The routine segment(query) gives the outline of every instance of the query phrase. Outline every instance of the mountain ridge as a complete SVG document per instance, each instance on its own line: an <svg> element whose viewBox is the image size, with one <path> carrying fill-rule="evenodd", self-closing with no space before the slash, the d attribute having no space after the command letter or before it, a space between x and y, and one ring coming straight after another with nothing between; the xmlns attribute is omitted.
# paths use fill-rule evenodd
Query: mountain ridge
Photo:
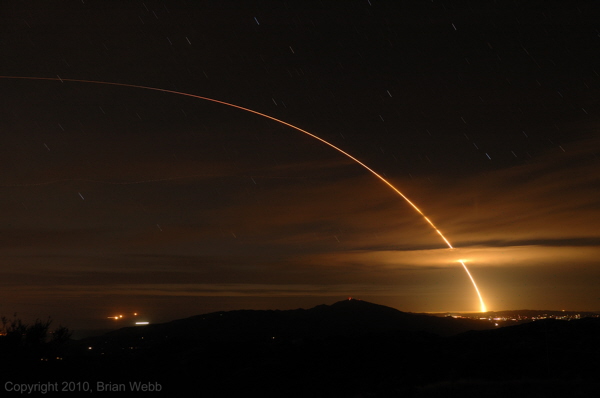
<svg viewBox="0 0 600 398"><path fill-rule="evenodd" d="M444 336L452 335L471 330L484 330L493 328L494 324L486 320L457 319L404 312L393 308L356 299L337 301L330 305L322 304L309 309L277 310L243 310L221 311L179 319L163 323L140 326L125 327L105 334L102 338L135 337L144 335L146 339L166 335L171 337L220 341L230 340L235 341L247 341L259 339L274 338L296 339L303 338L322 338L339 335L352 335L379 332L403 331L410 332L424 332ZM86 341L95 339L88 337Z"/></svg>
<svg viewBox="0 0 600 398"><path fill-rule="evenodd" d="M241 310L216 312L154 325L124 328L97 337L76 341L46 362L30 355L0 364L0 374L13 379L19 374L27 375L27 380L62 381L67 374L71 380L90 384L110 382L112 386L126 385L132 381L146 381L161 388L160 396L187 396L191 390L212 396L254 395L264 397L349 397L397 397L484 396L499 397L594 396L600 388L597 377L600 371L600 362L591 360L600 356L600 317L571 320L546 319L505 327L495 327L493 322L407 313L389 307L358 300L345 300L329 305L321 305L308 309L282 310ZM485 326L484 330L473 330L472 325ZM449 333L443 336L433 332L440 331Z"/></svg>

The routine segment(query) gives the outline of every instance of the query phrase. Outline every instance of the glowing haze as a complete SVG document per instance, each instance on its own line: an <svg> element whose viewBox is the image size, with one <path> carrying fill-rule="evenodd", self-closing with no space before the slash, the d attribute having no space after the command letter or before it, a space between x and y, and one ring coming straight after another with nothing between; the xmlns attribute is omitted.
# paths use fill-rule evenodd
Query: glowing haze
<svg viewBox="0 0 600 398"><path fill-rule="evenodd" d="M399 190L387 180L368 166L345 151L318 136L296 126L263 113L247 108L226 102L193 94L158 88L120 83L60 78L12 76L0 76L1 79L47 80L64 82L65 81L82 83L112 85L133 88L149 90L179 95L185 96L208 101L220 104L252 113L271 120L289 127L313 138L329 146L358 164L364 168L388 186L418 212L450 248L454 249L449 241L429 218L410 200ZM480 308L482 312L486 312L487 310L480 292L474 279L463 260L457 260L460 262L472 283L480 302Z"/></svg>
<svg viewBox="0 0 600 398"><path fill-rule="evenodd" d="M149 323L207 312L241 308L288 309L330 303L351 296L412 312L482 310L484 302L492 310L524 308L600 310L599 159L598 63L596 21L589 3L573 1L551 7L497 6L483 2L479 8L447 8L441 2L353 1L342 2L268 1L257 7L235 0L230 2L114 3L77 2L61 7L23 2L6 9L2 51L7 55L0 75L49 77L55 81L0 79L0 160L0 256L0 315L44 318L49 315L74 329L97 321L99 327L118 314L140 312ZM68 82L64 80L123 82L133 86L160 87L162 92L107 85ZM166 92L197 93L257 112L242 111L221 104ZM275 119L297 126L329 143L324 145L308 134L296 134ZM404 205L397 196L404 195L426 213ZM325 146L330 145L352 154L343 156ZM390 195L392 187L400 187L402 195ZM382 178L365 173L365 164Z"/></svg>

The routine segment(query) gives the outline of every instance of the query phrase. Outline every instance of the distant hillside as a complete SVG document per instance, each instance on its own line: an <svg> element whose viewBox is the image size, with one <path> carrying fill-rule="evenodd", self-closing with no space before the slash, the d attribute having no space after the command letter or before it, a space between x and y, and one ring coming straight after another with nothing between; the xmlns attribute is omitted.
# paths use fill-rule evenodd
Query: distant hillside
<svg viewBox="0 0 600 398"><path fill-rule="evenodd" d="M320 305L311 309L283 310L239 310L206 314L159 324L125 328L114 331L102 336L101 340L110 341L124 339L144 337L147 341L167 338L180 338L196 340L225 341L233 341L237 342L276 339L296 340L310 338L310 339L381 332L400 331L423 332L446 336L472 330L483 330L493 328L493 322L464 319L445 318L421 314L406 313L392 308L359 300L351 299L338 302L331 305ZM92 342L98 339L90 338L85 342Z"/></svg>
<svg viewBox="0 0 600 398"><path fill-rule="evenodd" d="M528 397L593 397L599 390L600 358L600 318L588 318L569 321L548 319L502 328L493 326L490 322L406 313L388 307L357 300L346 300L334 304L287 311L256 311L246 310L212 313L161 324L121 329L104 335L73 342L60 356L47 361L13 358L2 367L2 379L30 383L65 380L65 374L73 382L104 383L131 393L128 382L144 382L154 389L153 395L186 396L192 391L199 396L322 397Z"/></svg>

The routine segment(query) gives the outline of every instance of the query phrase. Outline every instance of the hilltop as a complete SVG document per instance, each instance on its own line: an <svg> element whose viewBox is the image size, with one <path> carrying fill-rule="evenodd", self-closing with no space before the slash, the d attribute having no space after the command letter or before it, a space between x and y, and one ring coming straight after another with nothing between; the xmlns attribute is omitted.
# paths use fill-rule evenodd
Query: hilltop
<svg viewBox="0 0 600 398"><path fill-rule="evenodd" d="M445 318L422 314L416 314L404 312L388 307L356 299L350 299L337 302L331 305L320 305L310 309L282 310L238 310L205 314L158 324L123 328L103 335L100 340L114 340L143 337L147 340L170 338L218 341L254 341L277 338L290 340L311 338L316 339L334 336L347 336L394 331L424 332L444 336L451 335L471 330L483 330L493 328L493 322L478 320ZM86 344L94 342L97 338L87 338Z"/></svg>
<svg viewBox="0 0 600 398"><path fill-rule="evenodd" d="M160 388L160 395L177 396L193 391L212 396L234 396L241 395L301 397L392 396L411 397L480 396L483 391L490 397L551 396L589 396L598 389L597 375L600 371L600 363L588 360L600 356L600 318L567 320L548 319L507 327L494 327L494 322L408 313L384 306L358 300L345 300L329 305L320 305L314 308L279 311L242 310L210 313L160 324L125 328L96 337L73 342L60 359L46 362L15 360L1 372L5 379L16 380L17 375L26 374L29 381L63 380L66 373L72 381L95 383L110 382L109 386L127 388L129 382L143 381Z"/></svg>

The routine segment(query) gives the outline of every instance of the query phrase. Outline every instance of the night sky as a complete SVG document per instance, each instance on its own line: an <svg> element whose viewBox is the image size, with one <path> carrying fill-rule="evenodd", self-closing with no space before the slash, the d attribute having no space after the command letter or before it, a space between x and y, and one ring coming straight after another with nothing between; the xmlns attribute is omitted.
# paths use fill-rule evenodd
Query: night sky
<svg viewBox="0 0 600 398"><path fill-rule="evenodd" d="M600 310L600 101L600 29L593 1L289 1L82 1L59 2L11 1L2 5L0 50L2 54L0 75L91 80L147 86L213 98L256 110L308 130L353 155L386 178L422 209L456 248L451 251L424 219L392 190L359 165L311 137L260 116L215 103L179 95L126 87L62 81L0 79L0 314L28 318L51 316L69 327L108 326L107 316L139 312L145 321L158 322L217 310L307 308L352 296L410 312L478 311L478 298L458 259L465 259L490 310L525 309Z"/></svg>

